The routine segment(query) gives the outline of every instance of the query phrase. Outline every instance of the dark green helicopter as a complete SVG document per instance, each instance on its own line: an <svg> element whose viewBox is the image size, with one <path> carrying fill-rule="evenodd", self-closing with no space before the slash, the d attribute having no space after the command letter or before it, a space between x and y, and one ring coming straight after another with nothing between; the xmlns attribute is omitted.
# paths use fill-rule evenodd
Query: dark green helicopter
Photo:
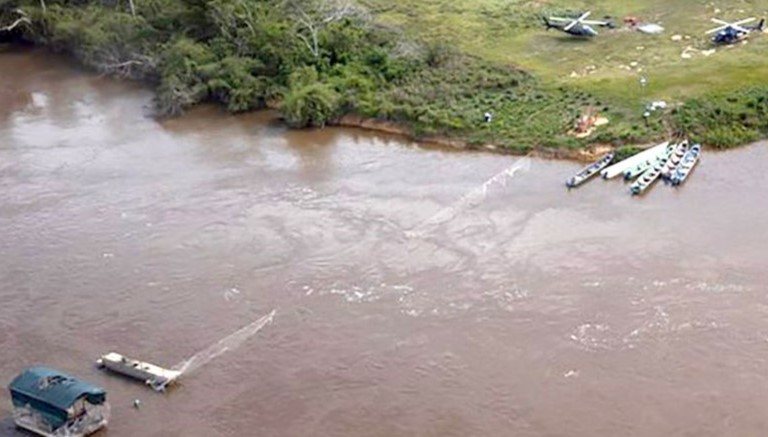
<svg viewBox="0 0 768 437"><path fill-rule="evenodd" d="M552 17L542 17L547 29L555 29L574 36L589 37L597 36L598 32L591 26L598 26L611 28L615 27L614 23L609 21L585 20L592 12L588 11L576 18Z"/></svg>

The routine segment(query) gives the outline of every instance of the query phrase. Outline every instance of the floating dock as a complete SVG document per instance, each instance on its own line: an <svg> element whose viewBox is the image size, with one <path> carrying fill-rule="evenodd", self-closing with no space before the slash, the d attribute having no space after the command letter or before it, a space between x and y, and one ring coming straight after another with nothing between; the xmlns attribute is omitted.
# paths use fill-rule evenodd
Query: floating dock
<svg viewBox="0 0 768 437"><path fill-rule="evenodd" d="M9 387L13 408L13 418L16 426L44 437L85 437L99 430L107 425L110 411L105 390L53 369L37 366L26 369L12 381Z"/></svg>

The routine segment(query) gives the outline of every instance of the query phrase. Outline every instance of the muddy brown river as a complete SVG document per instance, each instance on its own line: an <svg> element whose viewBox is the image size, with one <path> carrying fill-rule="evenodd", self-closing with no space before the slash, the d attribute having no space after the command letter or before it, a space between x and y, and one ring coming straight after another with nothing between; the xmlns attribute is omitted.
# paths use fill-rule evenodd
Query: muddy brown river
<svg viewBox="0 0 768 437"><path fill-rule="evenodd" d="M38 50L0 52L0 381L5 385L27 365L45 364L105 387L112 406L112 420L101 436L261 436L377 436L653 437L760 436L768 435L768 307L767 282L768 147L757 145L726 153L708 152L684 188L656 185L648 195L634 199L623 182L597 180L569 193L563 183L581 164L425 148L400 139L355 130L287 131L270 113L230 116L213 107L200 107L177 119L161 122L151 119L151 92L144 87L85 73L63 59ZM111 350L169 367L193 361L177 386L164 394L94 368L94 360ZM0 392L0 436L23 436L12 425L9 394ZM274 310L271 324L248 328Z"/></svg>

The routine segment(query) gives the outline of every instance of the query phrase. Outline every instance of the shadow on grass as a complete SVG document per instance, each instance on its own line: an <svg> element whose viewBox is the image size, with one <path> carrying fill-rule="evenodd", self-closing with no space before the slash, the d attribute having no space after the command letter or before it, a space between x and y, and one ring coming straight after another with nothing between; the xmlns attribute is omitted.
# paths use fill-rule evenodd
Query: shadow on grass
<svg viewBox="0 0 768 437"><path fill-rule="evenodd" d="M575 44L592 44L595 37L577 36L566 34L562 32L558 31L550 31L553 32L558 32L558 34L552 34L548 37L553 41L558 43Z"/></svg>

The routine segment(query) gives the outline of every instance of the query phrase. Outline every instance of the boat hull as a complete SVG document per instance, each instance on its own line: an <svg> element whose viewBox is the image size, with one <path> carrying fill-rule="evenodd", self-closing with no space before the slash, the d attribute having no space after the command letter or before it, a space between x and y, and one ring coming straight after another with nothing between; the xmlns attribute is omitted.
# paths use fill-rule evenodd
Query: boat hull
<svg viewBox="0 0 768 437"><path fill-rule="evenodd" d="M700 160L701 150L701 145L696 144L687 152L682 161L670 179L673 186L678 186L684 183L690 175Z"/></svg>
<svg viewBox="0 0 768 437"><path fill-rule="evenodd" d="M86 437L92 435L107 426L107 421L103 420L100 424L92 430L85 433L74 433L70 431L66 431L62 433L59 433L55 431L53 433L42 429L37 428L33 425L21 422L14 422L17 427L25 430L40 436L47 437Z"/></svg>
<svg viewBox="0 0 768 437"><path fill-rule="evenodd" d="M662 180L669 181L682 161L684 157L688 150L689 146L688 141L686 140L677 145L662 171L661 176Z"/></svg>
<svg viewBox="0 0 768 437"><path fill-rule="evenodd" d="M636 178L644 173L659 163L660 160L672 153L675 147L674 145L668 145L665 149L661 151L655 156L651 156L645 161L639 163L635 167L631 168L624 173L624 179L628 181Z"/></svg>
<svg viewBox="0 0 768 437"><path fill-rule="evenodd" d="M600 173L603 178L609 179L623 174L628 170L646 160L651 160L662 153L669 145L669 141L668 141L652 147L646 150L626 159L603 170Z"/></svg>
<svg viewBox="0 0 768 437"><path fill-rule="evenodd" d="M632 169L625 172L624 175L624 179L628 181L633 179L637 177L641 174L648 170L649 168L653 166L653 162L649 161L645 161L644 163L640 164Z"/></svg>
<svg viewBox="0 0 768 437"><path fill-rule="evenodd" d="M156 365L128 358L113 352L103 356L97 361L97 365L105 368L113 372L121 374L144 382L157 391L163 391L167 385L174 383L181 374L181 371L166 369Z"/></svg>
<svg viewBox="0 0 768 437"><path fill-rule="evenodd" d="M589 180L598 174L611 163L614 157L614 153L609 153L593 163L579 171L576 175L566 181L566 186L569 188L575 188Z"/></svg>
<svg viewBox="0 0 768 437"><path fill-rule="evenodd" d="M88 412L80 417L72 420L59 427L54 430L36 411L26 408L15 408L13 417L15 425L20 428L41 436L48 437L85 437L93 434L104 428L108 425L110 408L108 403L103 405L90 407Z"/></svg>
<svg viewBox="0 0 768 437"><path fill-rule="evenodd" d="M634 195L639 195L645 192L660 176L668 160L671 153L670 152L666 152L653 167L647 170L634 182L630 188L631 193Z"/></svg>

